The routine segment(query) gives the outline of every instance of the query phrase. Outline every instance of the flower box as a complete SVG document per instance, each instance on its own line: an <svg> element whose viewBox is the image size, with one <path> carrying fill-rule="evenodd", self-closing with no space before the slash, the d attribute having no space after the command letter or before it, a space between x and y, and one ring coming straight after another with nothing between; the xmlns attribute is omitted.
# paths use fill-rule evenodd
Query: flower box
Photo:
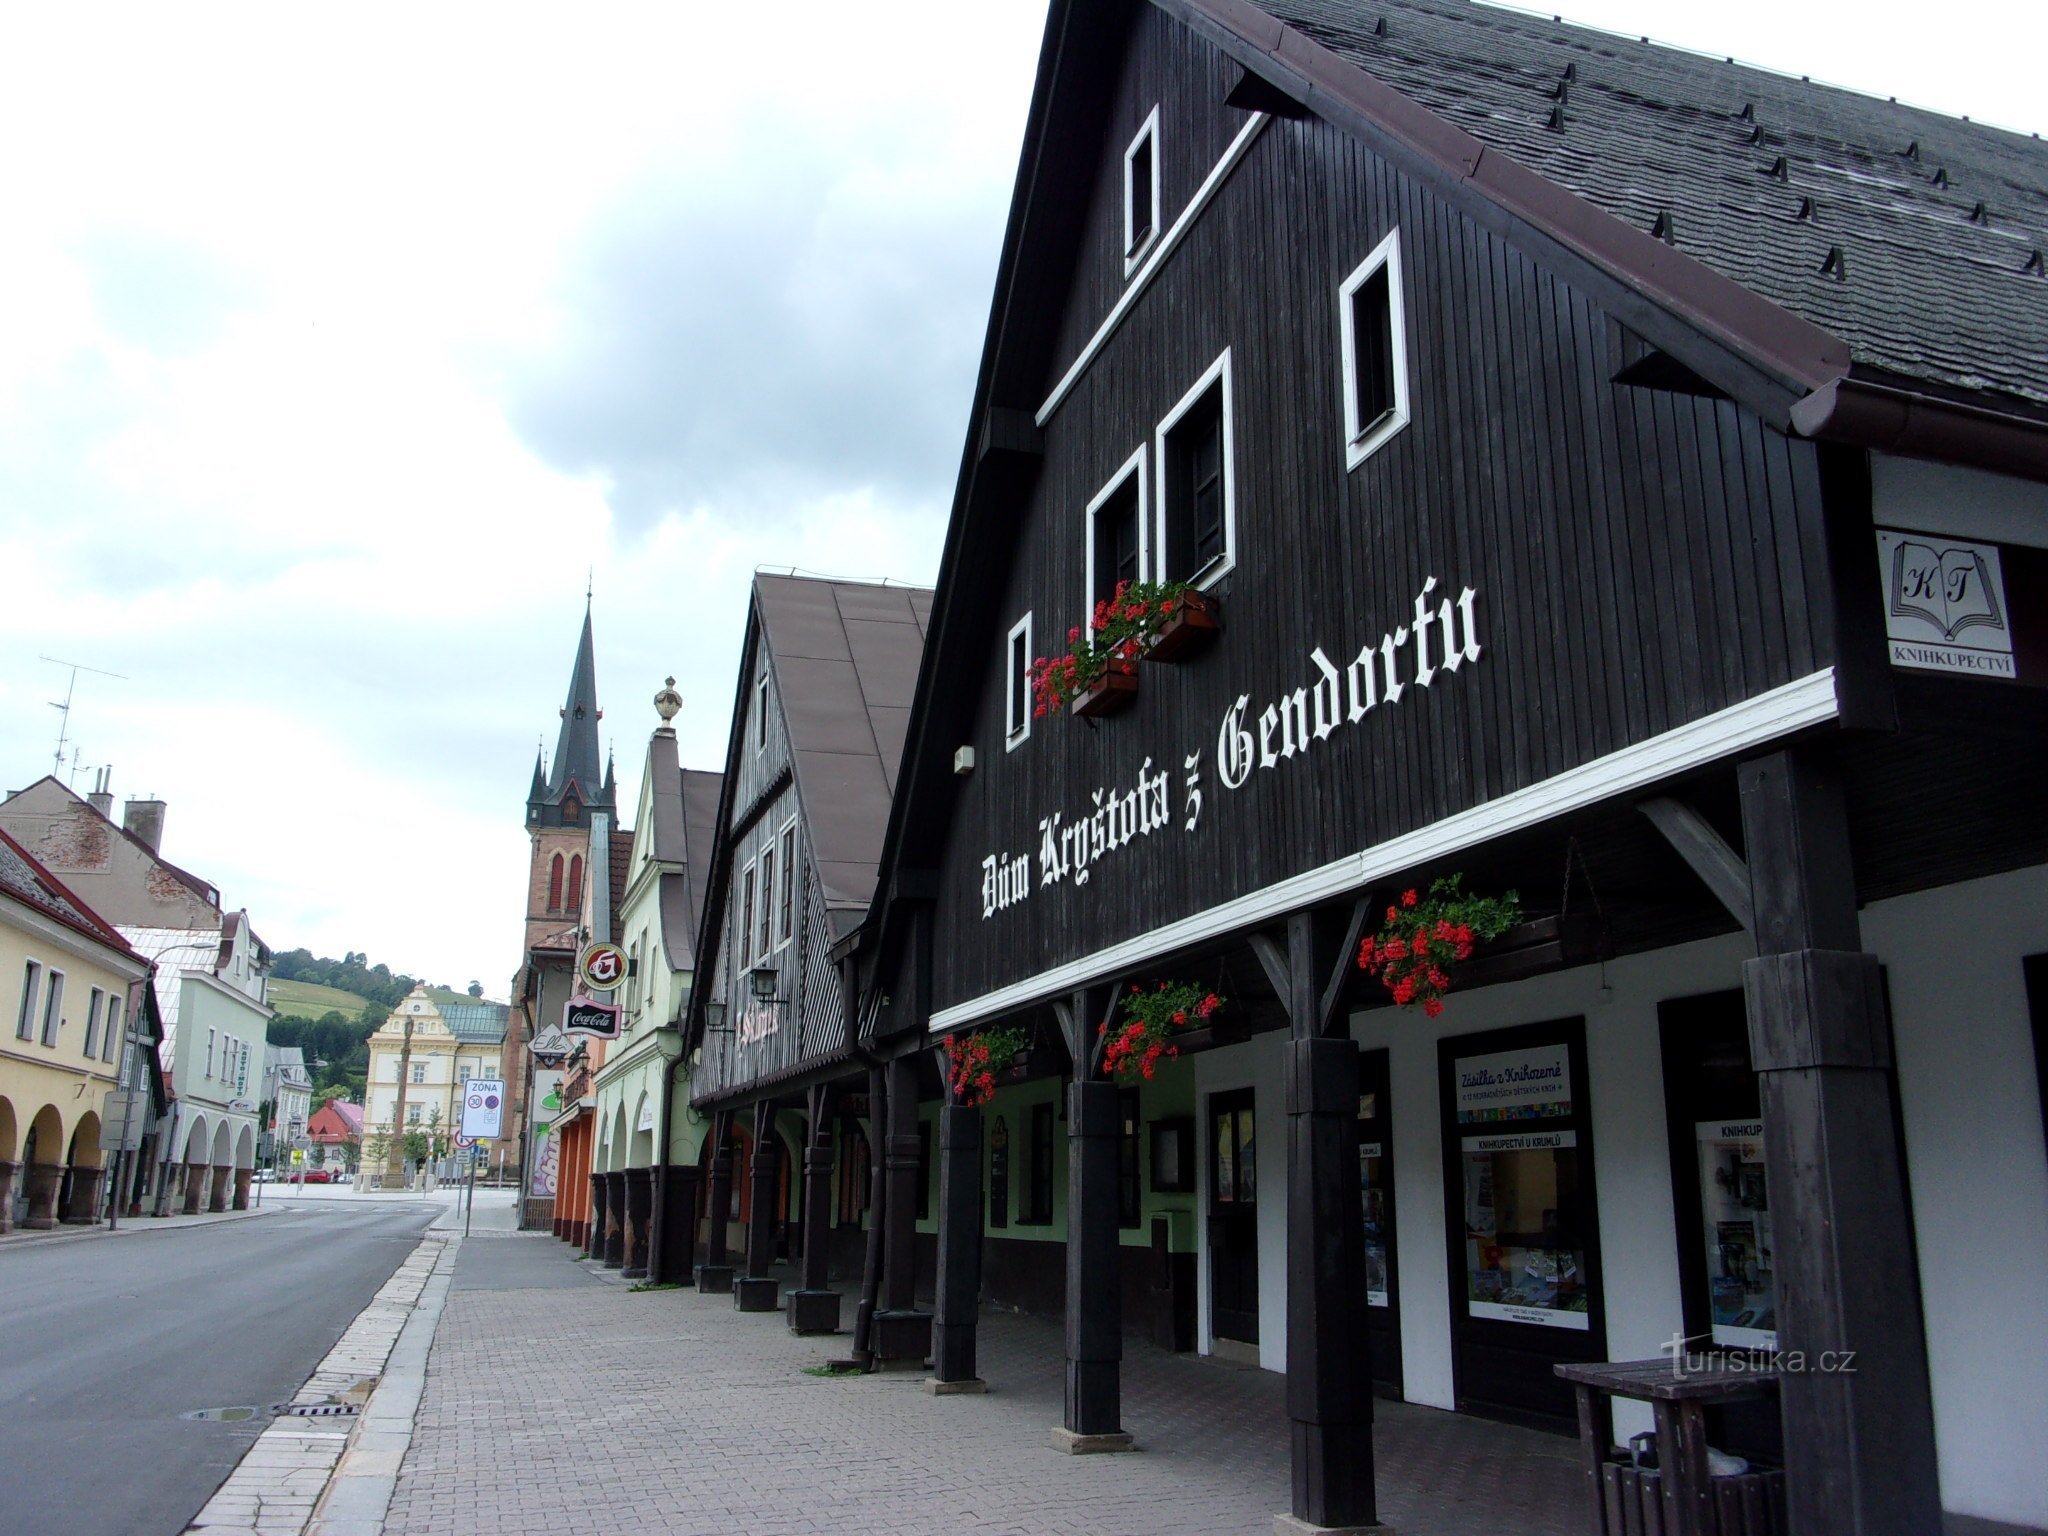
<svg viewBox="0 0 2048 1536"><path fill-rule="evenodd" d="M1250 1038L1249 1024L1241 1018L1233 1017L1221 1021L1195 1027L1175 1029L1171 1036L1172 1043L1184 1053L1241 1043Z"/></svg>
<svg viewBox="0 0 2048 1536"><path fill-rule="evenodd" d="M1069 708L1074 715L1091 718L1111 715L1126 708L1135 701L1138 685L1136 668L1128 664L1115 664L1108 667L1071 700Z"/></svg>
<svg viewBox="0 0 2048 1536"><path fill-rule="evenodd" d="M1466 988L1511 982L1602 958L1605 941L1603 926L1595 913L1576 911L1525 921L1476 946L1472 957L1458 968L1458 986Z"/></svg>
<svg viewBox="0 0 2048 1536"><path fill-rule="evenodd" d="M1179 596L1174 614L1164 622L1147 643L1143 659L1157 662L1172 663L1192 657L1208 647L1221 631L1220 603L1206 593L1190 590Z"/></svg>

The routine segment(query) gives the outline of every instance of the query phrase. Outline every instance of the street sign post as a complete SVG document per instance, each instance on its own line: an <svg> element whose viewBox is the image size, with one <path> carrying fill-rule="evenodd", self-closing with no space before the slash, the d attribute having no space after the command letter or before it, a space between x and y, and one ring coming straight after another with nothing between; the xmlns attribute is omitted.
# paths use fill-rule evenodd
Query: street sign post
<svg viewBox="0 0 2048 1536"><path fill-rule="evenodd" d="M469 1079L465 1084L459 1130L462 1135L477 1139L495 1139L502 1135L502 1130L506 1085L503 1079Z"/></svg>

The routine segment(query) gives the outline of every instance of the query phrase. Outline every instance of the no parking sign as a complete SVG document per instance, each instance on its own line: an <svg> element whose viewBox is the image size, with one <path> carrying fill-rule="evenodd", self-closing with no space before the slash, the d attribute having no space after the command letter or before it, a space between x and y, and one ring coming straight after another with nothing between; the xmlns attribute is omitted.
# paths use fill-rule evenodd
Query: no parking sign
<svg viewBox="0 0 2048 1536"><path fill-rule="evenodd" d="M505 1080L470 1079L465 1084L460 1125L460 1135L477 1139L495 1139L501 1136L505 1093Z"/></svg>

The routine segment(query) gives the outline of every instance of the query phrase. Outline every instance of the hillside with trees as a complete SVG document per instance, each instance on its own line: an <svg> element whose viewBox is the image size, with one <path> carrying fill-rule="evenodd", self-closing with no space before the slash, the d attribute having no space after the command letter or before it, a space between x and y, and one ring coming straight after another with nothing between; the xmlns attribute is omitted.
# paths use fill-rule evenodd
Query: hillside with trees
<svg viewBox="0 0 2048 1536"><path fill-rule="evenodd" d="M347 952L339 961L298 948L273 954L271 1003L277 1014L267 1029L270 1044L301 1048L312 1078L315 1104L341 1089L353 1101L362 1103L367 1081L369 1038L419 982L380 963L371 966L366 953ZM465 994L429 983L429 994L438 1004L482 998L483 986L472 980Z"/></svg>

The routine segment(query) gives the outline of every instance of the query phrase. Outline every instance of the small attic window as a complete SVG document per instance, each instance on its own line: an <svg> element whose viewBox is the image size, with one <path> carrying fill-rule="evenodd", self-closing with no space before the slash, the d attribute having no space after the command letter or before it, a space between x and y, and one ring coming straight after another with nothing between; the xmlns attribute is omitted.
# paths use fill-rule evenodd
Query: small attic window
<svg viewBox="0 0 2048 1536"><path fill-rule="evenodd" d="M1158 108L1156 104L1125 153L1124 246L1125 277L1132 275L1158 238L1160 225L1160 194L1157 157Z"/></svg>
<svg viewBox="0 0 2048 1536"><path fill-rule="evenodd" d="M1339 302L1348 467L1355 468L1406 425L1409 415L1398 229L1390 233L1340 285Z"/></svg>
<svg viewBox="0 0 2048 1536"><path fill-rule="evenodd" d="M768 739L768 679L765 669L757 681L755 705L755 747L757 754L765 752Z"/></svg>

